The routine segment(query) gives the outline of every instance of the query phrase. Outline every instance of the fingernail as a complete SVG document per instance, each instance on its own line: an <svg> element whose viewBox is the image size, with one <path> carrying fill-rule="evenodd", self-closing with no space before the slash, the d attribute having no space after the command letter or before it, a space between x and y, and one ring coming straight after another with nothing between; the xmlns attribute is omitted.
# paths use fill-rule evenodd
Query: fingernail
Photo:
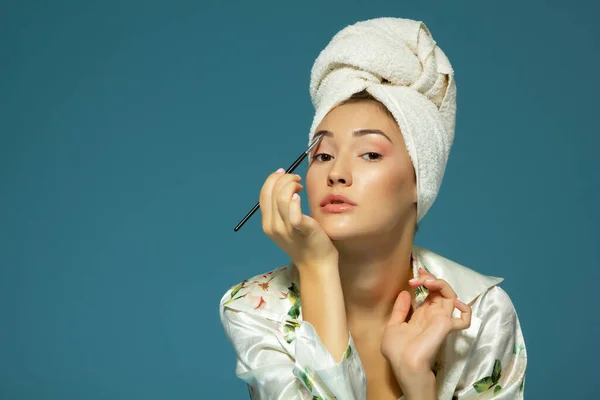
<svg viewBox="0 0 600 400"><path fill-rule="evenodd" d="M280 168L275 172L280 173L282 173L286 171L282 168Z"/></svg>
<svg viewBox="0 0 600 400"><path fill-rule="evenodd" d="M432 283L436 281L433 279L428 279L424 281L427 283Z"/></svg>
<svg viewBox="0 0 600 400"><path fill-rule="evenodd" d="M299 195L296 193L294 193L292 197L292 200L295 200L299 198Z"/></svg>
<svg viewBox="0 0 600 400"><path fill-rule="evenodd" d="M418 278L413 278L408 281L411 283L413 283L418 281L420 279Z"/></svg>

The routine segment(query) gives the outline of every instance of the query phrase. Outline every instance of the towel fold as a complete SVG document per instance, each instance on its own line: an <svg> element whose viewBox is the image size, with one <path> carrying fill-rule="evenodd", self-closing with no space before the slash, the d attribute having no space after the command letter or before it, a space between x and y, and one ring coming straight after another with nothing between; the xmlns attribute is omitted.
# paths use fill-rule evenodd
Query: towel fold
<svg viewBox="0 0 600 400"><path fill-rule="evenodd" d="M420 221L430 208L437 196L443 177L454 135L456 108L456 87L450 62L434 40L424 23L407 19L393 18L379 18L355 23L338 32L318 56L311 71L310 94L316 111L310 131L309 142L320 123L330 110L357 92L365 90L386 106L394 117L400 128L416 173L417 191L417 220Z"/></svg>

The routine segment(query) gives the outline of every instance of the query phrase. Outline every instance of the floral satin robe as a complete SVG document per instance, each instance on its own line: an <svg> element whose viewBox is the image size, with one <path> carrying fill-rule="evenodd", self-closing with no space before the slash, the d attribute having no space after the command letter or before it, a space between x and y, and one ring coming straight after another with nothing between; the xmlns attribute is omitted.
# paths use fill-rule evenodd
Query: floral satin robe
<svg viewBox="0 0 600 400"><path fill-rule="evenodd" d="M302 320L302 311L297 272L290 264L244 281L226 291L220 302L220 315L225 332L236 353L236 375L247 383L251 399L270 400L333 400L366 400L366 375L350 334L347 350L341 360L334 360L310 323ZM447 281L462 301L471 305L473 312L470 328L461 331L450 333L441 348L433 368L436 378L437 393L440 400L495 399L503 400L523 399L527 353L517 313L507 293L497 285L504 279L480 274L423 248L413 246L413 275L417 276L420 267ZM415 291L413 307L418 308L429 294L424 286ZM460 312L455 309L454 316L459 318Z"/></svg>

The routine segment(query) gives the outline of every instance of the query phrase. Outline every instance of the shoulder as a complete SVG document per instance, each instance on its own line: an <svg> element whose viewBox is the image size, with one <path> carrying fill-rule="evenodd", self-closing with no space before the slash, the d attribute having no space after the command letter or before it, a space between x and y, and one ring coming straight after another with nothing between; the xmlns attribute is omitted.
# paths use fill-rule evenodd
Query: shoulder
<svg viewBox="0 0 600 400"><path fill-rule="evenodd" d="M472 307L473 313L481 322L473 352L471 356L471 373L475 373L481 370L481 365L485 364L493 371L497 370L504 375L500 380L499 386L503 388L511 386L520 387L523 383L524 374L527 364L527 352L525 339L517 312L508 293L499 286L494 286L481 295ZM482 383L482 376L472 377Z"/></svg>
<svg viewBox="0 0 600 400"><path fill-rule="evenodd" d="M501 287L496 285L487 290L478 297L472 306L474 314L478 315L483 320L492 318L497 319L506 323L512 322L513 323L518 324L518 318L516 309L508 293Z"/></svg>
<svg viewBox="0 0 600 400"><path fill-rule="evenodd" d="M222 296L220 302L220 306L221 316L226 310L230 310L257 315L276 321L284 321L287 317L291 306L293 306L299 298L298 282L296 272L292 263L275 269L246 279L229 288Z"/></svg>

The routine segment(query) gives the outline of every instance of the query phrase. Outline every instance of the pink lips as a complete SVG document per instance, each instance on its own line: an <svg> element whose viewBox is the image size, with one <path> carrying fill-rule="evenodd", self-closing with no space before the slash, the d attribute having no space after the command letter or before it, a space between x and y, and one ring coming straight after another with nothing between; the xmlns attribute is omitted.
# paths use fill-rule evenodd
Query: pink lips
<svg viewBox="0 0 600 400"><path fill-rule="evenodd" d="M321 202L320 205L323 211L331 213L342 213L353 209L356 204L344 196L340 194L330 194L325 196Z"/></svg>

